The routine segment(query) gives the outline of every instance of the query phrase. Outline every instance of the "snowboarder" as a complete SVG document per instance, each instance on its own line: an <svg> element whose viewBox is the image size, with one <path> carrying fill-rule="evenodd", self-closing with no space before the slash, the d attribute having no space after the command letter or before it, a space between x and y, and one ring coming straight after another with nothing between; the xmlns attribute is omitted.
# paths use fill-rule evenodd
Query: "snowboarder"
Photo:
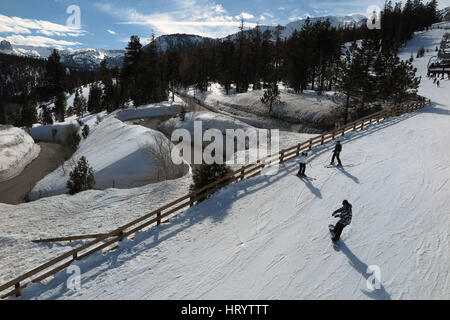
<svg viewBox="0 0 450 320"><path fill-rule="evenodd" d="M306 176L305 173L306 166L308 153L306 152L302 152L298 159L299 166L299 170L297 174L297 176Z"/></svg>
<svg viewBox="0 0 450 320"><path fill-rule="evenodd" d="M340 236L344 228L345 227L351 223L352 217L352 205L346 200L344 200L342 204L343 206L339 209L333 212L332 216L340 219L335 226L331 231L333 236L332 241L337 242L340 238Z"/></svg>
<svg viewBox="0 0 450 320"><path fill-rule="evenodd" d="M339 140L338 140L334 149L332 159L330 165L334 165L334 163L335 157L338 161L338 166L342 166L342 164L339 156L341 151L342 151L342 146Z"/></svg>

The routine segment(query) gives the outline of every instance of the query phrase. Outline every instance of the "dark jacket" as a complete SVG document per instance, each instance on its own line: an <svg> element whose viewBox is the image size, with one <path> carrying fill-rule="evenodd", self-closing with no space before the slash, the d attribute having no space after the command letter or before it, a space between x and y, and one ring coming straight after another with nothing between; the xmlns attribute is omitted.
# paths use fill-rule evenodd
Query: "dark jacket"
<svg viewBox="0 0 450 320"><path fill-rule="evenodd" d="M340 153L342 149L342 145L340 144L336 144L334 151L334 153Z"/></svg>
<svg viewBox="0 0 450 320"><path fill-rule="evenodd" d="M334 210L333 216L341 218L340 219L340 223L342 223L344 225L348 225L351 223L352 217L352 206L350 203L347 207L343 206L343 207L335 211ZM336 215L334 214L339 213L341 214Z"/></svg>

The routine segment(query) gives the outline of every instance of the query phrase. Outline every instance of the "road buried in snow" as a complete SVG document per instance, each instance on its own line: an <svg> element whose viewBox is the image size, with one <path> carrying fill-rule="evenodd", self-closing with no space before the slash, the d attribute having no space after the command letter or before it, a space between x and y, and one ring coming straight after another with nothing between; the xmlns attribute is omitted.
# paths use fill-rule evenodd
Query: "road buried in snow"
<svg viewBox="0 0 450 320"><path fill-rule="evenodd" d="M64 159L64 147L60 144L45 142L41 142L37 144L41 147L40 155L34 160L16 177L0 183L0 203L13 204L17 204L24 203L26 196L38 181L57 168Z"/></svg>

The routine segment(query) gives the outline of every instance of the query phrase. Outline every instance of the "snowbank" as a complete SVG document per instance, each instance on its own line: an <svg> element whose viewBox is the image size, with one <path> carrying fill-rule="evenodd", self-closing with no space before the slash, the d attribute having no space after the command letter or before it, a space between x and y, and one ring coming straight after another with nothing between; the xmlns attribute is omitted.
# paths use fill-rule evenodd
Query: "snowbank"
<svg viewBox="0 0 450 320"><path fill-rule="evenodd" d="M95 172L96 188L103 189L114 187L119 188L133 188L162 180L166 175L162 173L161 164L154 156L148 152L149 148L157 146L158 141L164 144L164 148L170 144L167 138L160 132L140 126L128 125L118 119L120 113L124 116L141 118L150 113L149 109L159 109L151 105L136 111L119 111L104 117L103 121L97 124L96 115L91 115L83 119L83 123L90 125L90 135L81 141L79 148L72 157L56 170L37 183L30 194L30 199L35 200L41 197L56 195L67 192L66 183L69 178L69 174L75 163L81 156L85 156ZM185 174L187 170L186 164L174 167L167 177L169 179L177 178ZM48 131L56 125L41 129ZM64 126L69 125L65 122Z"/></svg>
<svg viewBox="0 0 450 320"><path fill-rule="evenodd" d="M164 102L159 104L144 105L134 109L128 109L122 110L117 112L117 118L123 121L127 121L145 118L168 117L173 116L180 113L182 107L180 103L175 104L171 102Z"/></svg>
<svg viewBox="0 0 450 320"><path fill-rule="evenodd" d="M40 151L40 146L36 145L30 135L22 129L11 126L6 126L0 125L0 182L6 181L20 174L24 168L38 156Z"/></svg>
<svg viewBox="0 0 450 320"><path fill-rule="evenodd" d="M303 124L312 127L323 128L335 126L332 117L332 112L336 105L337 98L335 97L333 92L324 92L322 96L314 92L306 90L303 94L297 94L291 93L281 85L279 85L281 102L278 106L274 106L272 113L273 117L290 122ZM261 103L261 99L265 90L251 90L245 93L236 94L233 89L228 96L220 85L215 83L211 85L209 91L202 93L195 93L195 97L205 104L212 108L227 111L231 110L263 116L268 116L268 107ZM194 89L189 89L186 93L194 97Z"/></svg>

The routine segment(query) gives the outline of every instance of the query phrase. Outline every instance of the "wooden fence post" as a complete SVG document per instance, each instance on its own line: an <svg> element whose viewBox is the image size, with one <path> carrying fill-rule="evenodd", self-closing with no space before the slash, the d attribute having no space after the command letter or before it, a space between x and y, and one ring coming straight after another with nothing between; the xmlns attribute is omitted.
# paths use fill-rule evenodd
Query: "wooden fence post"
<svg viewBox="0 0 450 320"><path fill-rule="evenodd" d="M309 151L313 150L312 149L312 139L310 139L309 142Z"/></svg>
<svg viewBox="0 0 450 320"><path fill-rule="evenodd" d="M296 154L297 157L300 153L301 143L297 145Z"/></svg>
<svg viewBox="0 0 450 320"><path fill-rule="evenodd" d="M21 297L22 295L20 287L20 282L19 282L15 284L15 291L16 289L15 297Z"/></svg>
<svg viewBox="0 0 450 320"><path fill-rule="evenodd" d="M240 180L241 181L244 179L245 175L245 169L244 167L241 171Z"/></svg>
<svg viewBox="0 0 450 320"><path fill-rule="evenodd" d="M284 151L281 151L279 159L280 164L284 162Z"/></svg>
<svg viewBox="0 0 450 320"><path fill-rule="evenodd" d="M321 138L321 145L325 144L324 143L324 135L322 135Z"/></svg>
<svg viewBox="0 0 450 320"><path fill-rule="evenodd" d="M157 212L157 225L158 227L161 223L161 211Z"/></svg>

